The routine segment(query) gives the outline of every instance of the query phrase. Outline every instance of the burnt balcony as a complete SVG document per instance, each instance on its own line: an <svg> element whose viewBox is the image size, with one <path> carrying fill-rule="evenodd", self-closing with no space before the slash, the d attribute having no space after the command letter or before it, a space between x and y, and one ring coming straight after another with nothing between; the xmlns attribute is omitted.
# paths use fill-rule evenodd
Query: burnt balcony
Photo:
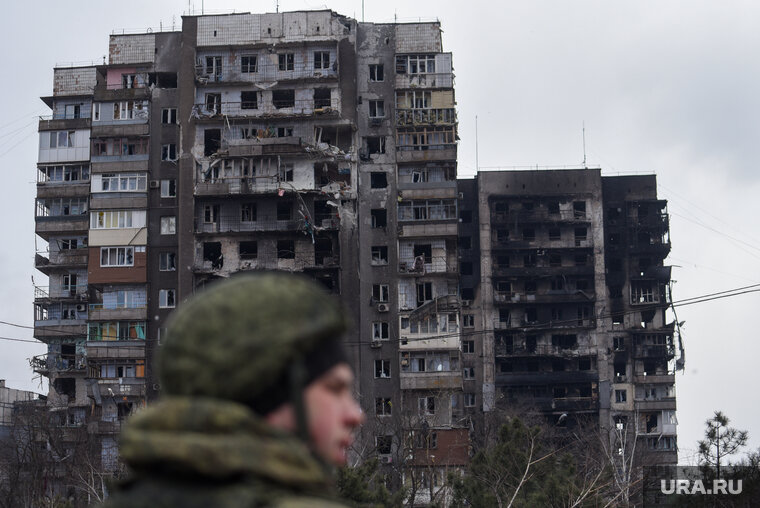
<svg viewBox="0 0 760 508"><path fill-rule="evenodd" d="M591 224L590 214L582 211L570 210L554 210L553 212L546 208L535 208L531 210L520 209L522 210L497 211L491 210L491 220L492 224L513 224L517 223L522 224L558 223Z"/></svg>
<svg viewBox="0 0 760 508"><path fill-rule="evenodd" d="M403 390L427 390L462 389L462 373L460 369L456 371L414 372L400 372L400 388Z"/></svg>
<svg viewBox="0 0 760 508"><path fill-rule="evenodd" d="M501 386L549 385L598 382L598 373L595 371L562 371L556 372L548 371L536 371L532 372L514 372L508 373L500 372L496 373L496 385Z"/></svg>
<svg viewBox="0 0 760 508"><path fill-rule="evenodd" d="M597 321L593 318L580 318L576 319L572 318L555 320L529 320L524 317L519 317L511 316L506 319L498 318L494 318L492 322L494 330L538 330L549 329L556 330L563 329L594 328Z"/></svg>
<svg viewBox="0 0 760 508"><path fill-rule="evenodd" d="M676 401L676 397L671 398L651 399L635 399L635 405L637 410L642 411L650 411L673 410L677 410Z"/></svg>
<svg viewBox="0 0 760 508"><path fill-rule="evenodd" d="M295 232L307 229L307 222L304 220L278 220L276 215L259 215L255 221L242 221L239 213L234 215L223 215L216 218L219 219L210 223L198 218L194 219L194 233L201 234L242 233L257 232L286 231ZM323 220L328 229L335 229L333 218ZM324 227L321 223L318 228ZM308 225L312 228L316 225Z"/></svg>
<svg viewBox="0 0 760 508"><path fill-rule="evenodd" d="M530 303L543 304L566 303L585 303L592 302L596 299L594 293L588 293L580 290L566 291L557 290L544 293L523 293L494 291L494 302L498 304L521 304Z"/></svg>
<svg viewBox="0 0 760 508"><path fill-rule="evenodd" d="M110 379L97 379L97 383L90 383L88 386L88 395L96 400L102 400L103 398L118 397L131 397L144 398L146 394L145 378L112 378Z"/></svg>
<svg viewBox="0 0 760 508"><path fill-rule="evenodd" d="M669 344L665 345L636 345L634 351L634 357L639 358L661 358L672 359L675 355L675 348L673 344Z"/></svg>
<svg viewBox="0 0 760 508"><path fill-rule="evenodd" d="M510 345L497 342L495 346L495 356L500 357L523 357L550 356L566 358L593 356L597 355L597 349L592 347L583 347L577 346L569 348L547 344L538 344L532 347L528 347L523 345Z"/></svg>
<svg viewBox="0 0 760 508"><path fill-rule="evenodd" d="M533 266L527 267L523 266L515 267L495 264L493 268L493 275L499 277L535 278L548 277L559 274L570 276L575 276L594 275L594 269L593 265L589 264L578 266Z"/></svg>
<svg viewBox="0 0 760 508"><path fill-rule="evenodd" d="M34 371L44 376L48 376L52 373L67 373L84 372L86 368L86 356L74 354L49 353L30 358L30 365Z"/></svg>

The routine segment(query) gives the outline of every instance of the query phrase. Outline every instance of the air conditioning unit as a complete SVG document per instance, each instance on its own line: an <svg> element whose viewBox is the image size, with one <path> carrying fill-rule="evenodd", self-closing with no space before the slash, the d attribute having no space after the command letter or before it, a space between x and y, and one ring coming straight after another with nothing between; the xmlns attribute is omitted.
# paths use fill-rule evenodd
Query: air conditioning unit
<svg viewBox="0 0 760 508"><path fill-rule="evenodd" d="M470 307L472 302L470 301L472 300L462 300L461 304L463 308L464 307Z"/></svg>
<svg viewBox="0 0 760 508"><path fill-rule="evenodd" d="M77 304L76 307L76 311L79 312L85 312L87 309L87 305L85 304Z"/></svg>
<svg viewBox="0 0 760 508"><path fill-rule="evenodd" d="M381 342L379 339L373 339L371 342L371 348L381 348L382 343Z"/></svg>
<svg viewBox="0 0 760 508"><path fill-rule="evenodd" d="M150 183L150 188L159 188L160 184L161 183L157 180L151 180Z"/></svg>
<svg viewBox="0 0 760 508"><path fill-rule="evenodd" d="M159 391L160 389L160 384L158 383L154 383L153 386L153 390L155 391Z"/></svg>
<svg viewBox="0 0 760 508"><path fill-rule="evenodd" d="M388 455L381 455L380 458L380 463L383 464L391 464L392 462L392 456Z"/></svg>
<svg viewBox="0 0 760 508"><path fill-rule="evenodd" d="M382 313L390 311L389 310L389 305L385 303L379 303L377 306L377 311Z"/></svg>
<svg viewBox="0 0 760 508"><path fill-rule="evenodd" d="M458 192L458 198L459 200L463 200L464 198L464 193L462 192Z"/></svg>

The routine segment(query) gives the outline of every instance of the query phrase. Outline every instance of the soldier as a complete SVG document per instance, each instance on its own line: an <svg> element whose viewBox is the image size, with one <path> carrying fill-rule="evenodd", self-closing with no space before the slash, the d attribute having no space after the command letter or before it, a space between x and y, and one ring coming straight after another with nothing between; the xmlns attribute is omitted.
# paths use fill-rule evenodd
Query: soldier
<svg viewBox="0 0 760 508"><path fill-rule="evenodd" d="M344 465L354 430L364 418L352 394L353 374L339 341L347 326L338 304L312 281L297 276L274 272L237 276L209 287L184 303L171 318L166 339L156 357L163 398L132 418L121 437L121 457L132 469L129 477L104 505L108 508L175 507L189 508L278 506L287 507L343 507L331 493L326 465Z"/></svg>

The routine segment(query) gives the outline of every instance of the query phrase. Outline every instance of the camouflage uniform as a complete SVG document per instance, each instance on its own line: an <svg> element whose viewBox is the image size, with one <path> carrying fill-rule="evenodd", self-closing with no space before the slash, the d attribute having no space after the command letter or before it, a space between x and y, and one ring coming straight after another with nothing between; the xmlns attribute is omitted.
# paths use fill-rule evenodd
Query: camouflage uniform
<svg viewBox="0 0 760 508"><path fill-rule="evenodd" d="M102 508L220 507L344 507L333 495L325 464L314 456L302 438L268 426L254 409L265 406L275 399L275 405L291 397L294 366L303 368L303 358L336 343L346 328L342 312L335 302L310 281L289 275L270 273L238 276L212 287L180 306L170 321L168 336L157 358L164 398L132 418L121 436L121 457L131 470L131 476L119 486ZM294 378L307 379L304 371Z"/></svg>

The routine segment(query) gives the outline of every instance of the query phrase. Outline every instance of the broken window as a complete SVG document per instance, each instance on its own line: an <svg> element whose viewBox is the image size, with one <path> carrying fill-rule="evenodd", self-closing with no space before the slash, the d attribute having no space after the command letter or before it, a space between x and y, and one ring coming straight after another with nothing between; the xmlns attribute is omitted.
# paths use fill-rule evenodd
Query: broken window
<svg viewBox="0 0 760 508"><path fill-rule="evenodd" d="M496 264L498 268L509 268L510 266L510 259L509 255L500 255L496 257Z"/></svg>
<svg viewBox="0 0 760 508"><path fill-rule="evenodd" d="M537 257L535 253L528 253L530 254L525 254L523 258L523 263L524 267L535 267L537 264Z"/></svg>
<svg viewBox="0 0 760 508"><path fill-rule="evenodd" d="M578 326L587 326L590 324L589 321L591 318L591 307L587 306L579 306L577 309L577 322Z"/></svg>
<svg viewBox="0 0 760 508"><path fill-rule="evenodd" d="M168 144L162 145L162 155L161 160L166 161L177 161L177 155L176 144L172 143Z"/></svg>
<svg viewBox="0 0 760 508"><path fill-rule="evenodd" d="M176 304L175 298L176 298L176 289L159 289L159 308L174 308Z"/></svg>
<svg viewBox="0 0 760 508"><path fill-rule="evenodd" d="M369 64L369 81L374 82L380 82L384 81L384 68L383 64Z"/></svg>
<svg viewBox="0 0 760 508"><path fill-rule="evenodd" d="M316 88L313 93L314 105L315 109L323 108L327 108L331 107L331 90L328 88Z"/></svg>
<svg viewBox="0 0 760 508"><path fill-rule="evenodd" d="M241 55L241 73L257 73L257 55Z"/></svg>
<svg viewBox="0 0 760 508"><path fill-rule="evenodd" d="M573 348L577 346L577 335L573 334L565 334L561 335L557 334L552 336L552 345L559 348L564 349L569 349Z"/></svg>
<svg viewBox="0 0 760 508"><path fill-rule="evenodd" d="M549 214L552 215L556 215L560 213L560 209L559 202L555 201L551 201L547 203L547 209Z"/></svg>
<svg viewBox="0 0 760 508"><path fill-rule="evenodd" d="M499 322L508 326L510 325L511 319L511 313L509 309L499 309Z"/></svg>
<svg viewBox="0 0 760 508"><path fill-rule="evenodd" d="M278 138L287 137L292 137L293 135L293 127L278 127L276 131L276 134ZM292 164L289 165L292 167Z"/></svg>
<svg viewBox="0 0 760 508"><path fill-rule="evenodd" d="M388 184L387 181L387 174L384 172L371 172L370 177L370 187L374 189L379 188L386 188Z"/></svg>
<svg viewBox="0 0 760 508"><path fill-rule="evenodd" d="M122 89L129 89L136 88L138 84L137 81L137 74L122 74Z"/></svg>
<svg viewBox="0 0 760 508"><path fill-rule="evenodd" d="M435 415L435 397L430 396L428 397L422 397L418 398L418 409L420 415Z"/></svg>
<svg viewBox="0 0 760 508"><path fill-rule="evenodd" d="M289 220L293 219L292 218L292 203L288 201L283 202L277 202L277 221Z"/></svg>
<svg viewBox="0 0 760 508"><path fill-rule="evenodd" d="M467 354L471 354L475 352L475 347L474 340L463 340L462 343L462 352Z"/></svg>
<svg viewBox="0 0 760 508"><path fill-rule="evenodd" d="M574 257L574 262L575 266L586 266L586 265L588 261L588 255L584 253L585 254L576 254Z"/></svg>
<svg viewBox="0 0 760 508"><path fill-rule="evenodd" d="M258 251L256 241L241 241L239 244L239 255L240 259L256 259Z"/></svg>
<svg viewBox="0 0 760 508"><path fill-rule="evenodd" d="M550 242L551 241L557 241L561 240L561 229L559 228L549 228L548 233Z"/></svg>
<svg viewBox="0 0 760 508"><path fill-rule="evenodd" d="M377 453L383 455L387 455L391 454L392 446L392 436L388 435L386 436L376 436L376 445Z"/></svg>
<svg viewBox="0 0 760 508"><path fill-rule="evenodd" d="M573 201L573 206L574 218L586 218L586 201Z"/></svg>
<svg viewBox="0 0 760 508"><path fill-rule="evenodd" d="M365 141L368 155L377 154L382 154L386 153L386 140L384 136L370 136L365 138Z"/></svg>
<svg viewBox="0 0 760 508"><path fill-rule="evenodd" d="M278 71L290 71L294 70L294 53L283 53L278 55Z"/></svg>
<svg viewBox="0 0 760 508"><path fill-rule="evenodd" d="M561 359L553 359L552 362L552 371L554 372L558 372L565 371L565 361Z"/></svg>
<svg viewBox="0 0 760 508"><path fill-rule="evenodd" d="M472 275L473 273L473 263L468 261L462 261L464 262L460 262L460 274L463 275Z"/></svg>
<svg viewBox="0 0 760 508"><path fill-rule="evenodd" d="M221 129L206 129L204 132L204 156L208 157L212 155L218 151L221 145Z"/></svg>
<svg viewBox="0 0 760 508"><path fill-rule="evenodd" d="M623 337L613 337L613 349L616 351L624 351L625 349L625 338Z"/></svg>
<svg viewBox="0 0 760 508"><path fill-rule="evenodd" d="M527 335L525 341L526 347L526 351L531 353L536 352L537 348L537 337L534 335Z"/></svg>
<svg viewBox="0 0 760 508"><path fill-rule="evenodd" d="M171 198L176 197L176 180L172 179L164 179L166 180L161 180L160 185L160 198Z"/></svg>
<svg viewBox="0 0 760 508"><path fill-rule="evenodd" d="M221 93L207 93L205 97L205 105L206 111L216 114L221 114Z"/></svg>
<svg viewBox="0 0 760 508"><path fill-rule="evenodd" d="M557 399L566 398L567 396L567 388L563 386L557 386L553 387L553 398Z"/></svg>
<svg viewBox="0 0 760 508"><path fill-rule="evenodd" d="M176 254L173 252L160 252L159 255L159 271L176 271Z"/></svg>
<svg viewBox="0 0 760 508"><path fill-rule="evenodd" d="M241 91L241 109L258 109L258 92L254 91Z"/></svg>
<svg viewBox="0 0 760 508"><path fill-rule="evenodd" d="M375 360L375 378L391 378L391 364L390 360L382 359L380 360Z"/></svg>
<svg viewBox="0 0 760 508"><path fill-rule="evenodd" d="M429 282L416 283L417 302L417 306L421 305L428 301L431 301L433 298L432 283Z"/></svg>
<svg viewBox="0 0 760 508"><path fill-rule="evenodd" d="M177 108L162 108L162 124L177 124Z"/></svg>
<svg viewBox="0 0 760 508"><path fill-rule="evenodd" d="M620 311L616 311L611 313L611 317L613 325L622 325L624 322L624 312Z"/></svg>
<svg viewBox="0 0 760 508"><path fill-rule="evenodd" d="M592 363L590 357L582 357L578 359L578 370L583 371L587 371L591 370Z"/></svg>
<svg viewBox="0 0 760 508"><path fill-rule="evenodd" d="M217 80L221 77L222 73L222 56L207 56L205 59L205 74Z"/></svg>
<svg viewBox="0 0 760 508"><path fill-rule="evenodd" d="M415 258L421 258L424 263L428 264L432 263L432 244L414 244L413 249L413 254Z"/></svg>
<svg viewBox="0 0 760 508"><path fill-rule="evenodd" d="M203 260L212 262L212 267L216 269L223 267L223 258L222 251L221 242L203 242Z"/></svg>
<svg viewBox="0 0 760 508"><path fill-rule="evenodd" d="M272 95L272 99L274 107L278 109L294 107L295 105L295 91L292 89L286 89L282 90L273 90Z"/></svg>
<svg viewBox="0 0 760 508"><path fill-rule="evenodd" d="M325 69L329 69L330 65L330 55L329 51L314 51L314 69L316 70Z"/></svg>
<svg viewBox="0 0 760 508"><path fill-rule="evenodd" d="M549 265L553 267L558 267L562 265L562 257L561 253L557 252L551 252L549 255Z"/></svg>
<svg viewBox="0 0 760 508"><path fill-rule="evenodd" d="M389 340L389 323L384 321L380 322L372 322L372 340Z"/></svg>
<svg viewBox="0 0 760 508"><path fill-rule="evenodd" d="M509 239L509 230L507 229L501 228L496 230L496 236L497 242L503 243L508 241Z"/></svg>
<svg viewBox="0 0 760 508"><path fill-rule="evenodd" d="M372 228L385 228L387 225L387 209L371 209L371 222Z"/></svg>
<svg viewBox="0 0 760 508"><path fill-rule="evenodd" d="M586 241L587 237L587 228L583 227L584 228L575 228L574 232L575 238L575 242L576 246L580 246L581 242L582 242Z"/></svg>
<svg viewBox="0 0 760 508"><path fill-rule="evenodd" d="M396 70L397 74L402 74L406 73L413 74L435 73L435 55L431 54L413 54L411 55L401 55L396 57Z"/></svg>
<svg viewBox="0 0 760 508"><path fill-rule="evenodd" d="M277 259L295 259L295 242L292 240L277 240Z"/></svg>
<svg viewBox="0 0 760 508"><path fill-rule="evenodd" d="M385 303L389 302L389 286L386 284L373 284L372 289L372 298L374 302Z"/></svg>
<svg viewBox="0 0 760 508"><path fill-rule="evenodd" d="M384 105L384 100L369 100L369 118L382 118L385 116Z"/></svg>
<svg viewBox="0 0 760 508"><path fill-rule="evenodd" d="M528 241L534 241L536 238L535 229L531 228L524 228L522 232L523 240Z"/></svg>
<svg viewBox="0 0 760 508"><path fill-rule="evenodd" d="M100 267L122 267L133 266L134 262L134 247L102 247L101 250Z"/></svg>
<svg viewBox="0 0 760 508"><path fill-rule="evenodd" d="M476 394L472 393L465 393L464 396L464 407L475 407L476 405Z"/></svg>
<svg viewBox="0 0 760 508"><path fill-rule="evenodd" d="M49 133L49 148L67 148L74 147L75 135L75 131L53 131Z"/></svg>
<svg viewBox="0 0 760 508"><path fill-rule="evenodd" d="M294 178L293 164L283 164L280 170L280 180L286 182L292 182Z"/></svg>
<svg viewBox="0 0 760 508"><path fill-rule="evenodd" d="M373 246L371 249L371 265L388 265L388 246Z"/></svg>
<svg viewBox="0 0 760 508"><path fill-rule="evenodd" d="M623 389L624 390L615 390L615 402L618 403L625 403L627 400L627 390Z"/></svg>
<svg viewBox="0 0 760 508"><path fill-rule="evenodd" d="M205 205L203 213L203 222L209 224L218 222L220 210L220 205Z"/></svg>
<svg viewBox="0 0 760 508"><path fill-rule="evenodd" d="M257 207L256 203L242 203L241 206L241 222L255 222L257 219Z"/></svg>
<svg viewBox="0 0 760 508"><path fill-rule="evenodd" d="M375 406L376 416L392 416L392 404L390 398L375 398L376 402Z"/></svg>

